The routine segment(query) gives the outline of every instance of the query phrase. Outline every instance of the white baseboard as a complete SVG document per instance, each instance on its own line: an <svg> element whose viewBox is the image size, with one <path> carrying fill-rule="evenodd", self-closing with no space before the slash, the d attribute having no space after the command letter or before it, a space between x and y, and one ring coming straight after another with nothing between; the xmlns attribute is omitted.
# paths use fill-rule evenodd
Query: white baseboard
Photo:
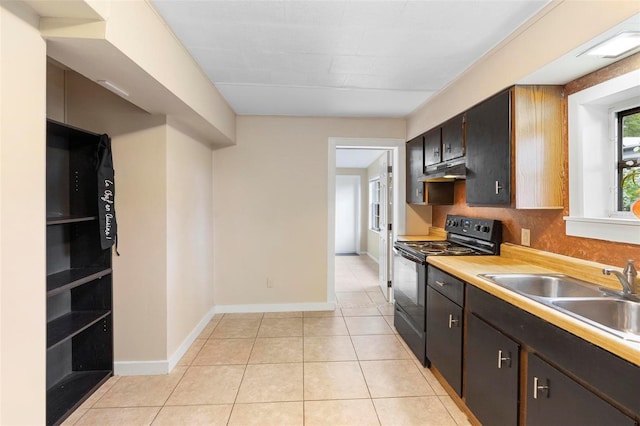
<svg viewBox="0 0 640 426"><path fill-rule="evenodd" d="M366 253L368 257L372 259L375 263L379 263L379 259L374 257L368 252Z"/></svg>
<svg viewBox="0 0 640 426"><path fill-rule="evenodd" d="M157 375L168 374L174 368L216 313L243 313L266 312L285 312L316 311L335 310L337 306L335 302L330 302L326 303L304 303L282 304L254 304L232 305L216 305L209 311L174 353L168 360L144 361L120 361L114 362L114 374L120 376L149 375Z"/></svg>
<svg viewBox="0 0 640 426"><path fill-rule="evenodd" d="M144 375L156 375L167 374L172 371L179 361L184 355L209 322L215 313L215 308L212 308L202 319L168 360L146 361L126 361L114 362L114 374L123 376Z"/></svg>
<svg viewBox="0 0 640 426"><path fill-rule="evenodd" d="M281 304L254 304L232 305L216 305L214 308L215 313L244 313L267 312L288 312L311 311L317 311L336 310L336 302L328 302L326 303L303 303Z"/></svg>
<svg viewBox="0 0 640 426"><path fill-rule="evenodd" d="M172 371L173 369L188 350L191 346L195 340L201 333L214 316L215 312L215 307L209 310L199 323L187 337L169 359L169 371Z"/></svg>
<svg viewBox="0 0 640 426"><path fill-rule="evenodd" d="M166 360L159 360L155 361L128 361L114 362L114 375L121 376L150 375L160 375L169 373L169 362Z"/></svg>

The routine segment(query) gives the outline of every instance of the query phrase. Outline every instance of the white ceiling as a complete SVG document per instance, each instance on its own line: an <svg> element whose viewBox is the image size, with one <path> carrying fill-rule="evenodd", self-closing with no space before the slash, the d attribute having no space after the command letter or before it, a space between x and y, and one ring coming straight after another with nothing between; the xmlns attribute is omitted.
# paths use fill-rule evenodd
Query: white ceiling
<svg viewBox="0 0 640 426"><path fill-rule="evenodd" d="M156 8L226 99L237 114L278 115L404 117L450 82L544 6L549 0L442 0L406 1L227 1L151 0Z"/></svg>
<svg viewBox="0 0 640 426"><path fill-rule="evenodd" d="M336 149L336 168L367 168L387 150L371 149L352 149Z"/></svg>

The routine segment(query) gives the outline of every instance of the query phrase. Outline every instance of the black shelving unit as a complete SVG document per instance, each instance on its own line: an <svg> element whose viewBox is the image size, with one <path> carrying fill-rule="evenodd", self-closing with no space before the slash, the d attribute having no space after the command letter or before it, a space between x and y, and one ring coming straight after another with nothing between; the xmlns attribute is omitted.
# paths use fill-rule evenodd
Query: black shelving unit
<svg viewBox="0 0 640 426"><path fill-rule="evenodd" d="M111 249L101 250L98 217L98 190L95 163L99 135L49 120L47 124L47 280L46 285L47 309L47 425L58 425L113 374L112 289Z"/></svg>

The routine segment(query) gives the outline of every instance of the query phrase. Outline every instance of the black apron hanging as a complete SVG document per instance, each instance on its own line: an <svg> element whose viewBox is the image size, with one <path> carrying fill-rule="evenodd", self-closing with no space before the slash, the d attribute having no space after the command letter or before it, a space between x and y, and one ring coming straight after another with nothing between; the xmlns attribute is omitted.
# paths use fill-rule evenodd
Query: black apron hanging
<svg viewBox="0 0 640 426"><path fill-rule="evenodd" d="M97 168L98 194L98 214L101 238L101 248L105 250L116 244L116 254L120 255L117 250L117 226L114 199L115 199L114 171L111 148L111 141L108 135L105 134L100 137L97 150Z"/></svg>

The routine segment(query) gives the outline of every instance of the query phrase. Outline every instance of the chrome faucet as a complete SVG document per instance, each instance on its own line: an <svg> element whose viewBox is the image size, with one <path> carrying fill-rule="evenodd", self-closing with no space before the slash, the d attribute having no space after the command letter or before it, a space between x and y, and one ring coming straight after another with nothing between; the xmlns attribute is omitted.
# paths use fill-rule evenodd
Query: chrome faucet
<svg viewBox="0 0 640 426"><path fill-rule="evenodd" d="M634 265L634 260L628 260L627 264L622 273L616 270L608 269L603 269L603 274L608 275L613 274L617 277L621 284L623 288L622 294L626 295L633 294L637 294L636 289L636 278L638 273Z"/></svg>

